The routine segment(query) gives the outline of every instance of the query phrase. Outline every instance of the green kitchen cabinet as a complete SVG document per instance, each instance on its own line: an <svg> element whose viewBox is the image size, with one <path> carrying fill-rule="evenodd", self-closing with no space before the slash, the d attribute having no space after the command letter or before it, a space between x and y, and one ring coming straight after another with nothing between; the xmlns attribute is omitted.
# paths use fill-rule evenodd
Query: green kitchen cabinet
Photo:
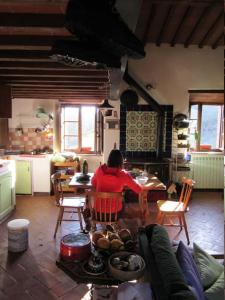
<svg viewBox="0 0 225 300"><path fill-rule="evenodd" d="M31 169L31 165L30 161L17 160L16 163L16 194L28 194L26 195L32 194L32 182Z"/></svg>
<svg viewBox="0 0 225 300"><path fill-rule="evenodd" d="M8 173L1 175L0 176L0 220L1 220L6 216L7 216L14 206L13 190L12 183L12 176L11 172L8 172Z"/></svg>

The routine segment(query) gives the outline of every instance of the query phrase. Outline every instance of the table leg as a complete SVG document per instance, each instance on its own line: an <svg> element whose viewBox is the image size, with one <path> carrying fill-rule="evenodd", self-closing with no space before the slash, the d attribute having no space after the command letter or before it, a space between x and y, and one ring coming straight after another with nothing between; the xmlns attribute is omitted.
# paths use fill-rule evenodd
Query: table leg
<svg viewBox="0 0 225 300"><path fill-rule="evenodd" d="M147 190L145 191L146 190L142 191L139 195L139 203L141 210L141 211L144 216L147 212L149 215L148 199L148 192Z"/></svg>

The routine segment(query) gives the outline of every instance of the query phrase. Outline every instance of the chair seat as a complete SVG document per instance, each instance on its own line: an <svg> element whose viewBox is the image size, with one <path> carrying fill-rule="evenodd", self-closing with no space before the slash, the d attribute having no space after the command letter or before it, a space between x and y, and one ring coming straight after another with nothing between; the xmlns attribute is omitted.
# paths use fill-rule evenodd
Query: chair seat
<svg viewBox="0 0 225 300"><path fill-rule="evenodd" d="M86 198L84 197L66 197L60 200L60 206L67 207L83 208L85 203Z"/></svg>
<svg viewBox="0 0 225 300"><path fill-rule="evenodd" d="M158 207L161 212L184 212L184 206L182 202L166 200L158 200L157 203Z"/></svg>

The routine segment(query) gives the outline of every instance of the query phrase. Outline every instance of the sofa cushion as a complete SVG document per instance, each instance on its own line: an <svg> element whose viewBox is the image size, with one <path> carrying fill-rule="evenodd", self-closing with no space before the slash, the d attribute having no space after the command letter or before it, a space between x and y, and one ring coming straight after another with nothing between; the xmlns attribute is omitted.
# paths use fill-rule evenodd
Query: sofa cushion
<svg viewBox="0 0 225 300"><path fill-rule="evenodd" d="M144 257L146 263L149 279L156 300L179 300L192 300L196 299L193 294L189 289L186 283L183 275L171 246L171 244L166 230L161 226L156 224L147 226L143 232L139 232L139 237L140 249Z"/></svg>
<svg viewBox="0 0 225 300"><path fill-rule="evenodd" d="M196 293L198 296L198 300L205 300L205 297L200 277L197 266L190 252L181 240L179 244L176 256L183 273L184 276L188 285L195 289Z"/></svg>
<svg viewBox="0 0 225 300"><path fill-rule="evenodd" d="M207 300L223 300L224 298L224 272L222 272L218 279L216 281L209 289L205 290L205 292L204 293Z"/></svg>
<svg viewBox="0 0 225 300"><path fill-rule="evenodd" d="M200 276L203 286L204 289L207 289L213 285L217 280L220 276L223 271L224 273L224 267L217 260L202 249L197 245L194 242L194 249L193 253L195 261L197 265Z"/></svg>

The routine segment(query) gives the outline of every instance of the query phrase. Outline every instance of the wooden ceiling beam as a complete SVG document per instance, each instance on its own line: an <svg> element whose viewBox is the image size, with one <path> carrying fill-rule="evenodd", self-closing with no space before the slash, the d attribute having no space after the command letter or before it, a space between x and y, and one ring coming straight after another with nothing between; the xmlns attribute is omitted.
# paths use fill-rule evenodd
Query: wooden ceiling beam
<svg viewBox="0 0 225 300"><path fill-rule="evenodd" d="M220 43L221 39L223 42L222 44L224 44L224 32L221 34L220 34L213 44L212 47L212 49L216 49Z"/></svg>
<svg viewBox="0 0 225 300"><path fill-rule="evenodd" d="M13 82L28 82L26 83L30 82L35 83L33 84L40 82L45 82L54 83L58 84L58 82L65 82L74 84L75 83L82 83L80 82L87 83L101 83L101 84L110 82L109 81L108 78L102 78L101 80L97 78L87 78L89 79L81 78L77 78L74 80L73 80L70 78L62 77L64 78L55 78L50 77L44 78L34 77L31 79L18 77L14 76L16 77L5 78L3 77L0 81L1 82Z"/></svg>
<svg viewBox="0 0 225 300"><path fill-rule="evenodd" d="M64 27L65 23L65 16L62 14L46 14L38 13L40 14L34 13L0 13L0 26L19 27Z"/></svg>
<svg viewBox="0 0 225 300"><path fill-rule="evenodd" d="M0 77L4 76L7 77L13 76L34 77L38 76L41 77L58 77L62 76L64 77L93 78L100 78L100 79L104 78L108 78L108 75L106 71L91 71L85 70L83 71L72 68L71 69L65 70L56 70L58 69L52 70L46 70L44 73L43 70L0 70Z"/></svg>
<svg viewBox="0 0 225 300"><path fill-rule="evenodd" d="M14 93L20 92L23 93L27 92L28 93L32 92L35 93L41 93L39 92L46 93L66 93L64 94L71 93L81 93L79 94L85 93L89 93L98 94L102 95L103 93L105 96L106 92L107 91L103 91L96 88L97 89L91 88L93 89L76 89L72 88L68 89L63 88L61 89L48 89L50 88L42 89L33 89L35 90L29 89L17 89L13 88L12 91Z"/></svg>
<svg viewBox="0 0 225 300"><path fill-rule="evenodd" d="M142 2L137 24L135 33L138 38L144 43L142 44L146 44L148 36L148 34L151 28L152 20L155 14L153 12L155 8L154 4L150 3L152 2L148 0L142 0Z"/></svg>
<svg viewBox="0 0 225 300"><path fill-rule="evenodd" d="M6 59L14 58L29 58L31 59L36 58L36 59L49 58L50 60L50 52L48 51L38 51L32 50L32 51L14 50L0 50L0 58L8 58Z"/></svg>
<svg viewBox="0 0 225 300"><path fill-rule="evenodd" d="M62 35L46 36L48 35L43 36L39 35L14 35L10 34L12 35L0 35L0 45L13 45L32 46L46 46L53 45L54 41L58 39L66 39L68 38ZM70 38L69 36L68 39Z"/></svg>
<svg viewBox="0 0 225 300"><path fill-rule="evenodd" d="M71 95L70 97L68 96L57 95L55 96L44 94L46 95L40 95L36 94L38 95L12 95L12 98L32 99L46 99L63 100L70 101L82 99L85 100L98 100L99 102L101 101L106 97L93 96L89 95L85 96L77 96Z"/></svg>
<svg viewBox="0 0 225 300"><path fill-rule="evenodd" d="M151 29L155 14L156 8L157 7L153 4L151 4L150 12L146 28L144 33L144 37L143 40L144 44L146 44L148 40L148 36Z"/></svg>
<svg viewBox="0 0 225 300"><path fill-rule="evenodd" d="M4 61L0 62L0 69L16 69L27 70L31 69L38 70L53 70L57 69L66 70L80 70L82 71L87 70L95 72L96 70L97 69L91 66L79 67L76 68L59 63L55 62L54 60L50 59L49 61L45 62L39 61L41 62L33 61L35 62L30 61L26 62L16 61Z"/></svg>
<svg viewBox="0 0 225 300"><path fill-rule="evenodd" d="M56 93L52 92L36 93L28 92L12 92L12 94L13 96L18 95L29 95L30 98L31 94L33 96L38 96L36 95L42 96L46 96L44 95L59 97L82 96L86 97L90 96L99 97L103 98L107 96L107 93L101 93L89 92L90 93L73 92L63 93L55 92Z"/></svg>
<svg viewBox="0 0 225 300"><path fill-rule="evenodd" d="M13 50L17 50L30 51L28 50L35 51L51 51L52 47L51 45L47 46L27 45L0 45L0 50L10 50L8 51Z"/></svg>
<svg viewBox="0 0 225 300"><path fill-rule="evenodd" d="M30 35L41 36L61 36L65 37L72 36L70 32L64 27L54 27L56 28L50 27L21 27L23 26L18 27L4 26L0 26L0 35L4 35L9 36L7 35L18 36Z"/></svg>
<svg viewBox="0 0 225 300"><path fill-rule="evenodd" d="M65 14L66 8L68 1L69 0L65 0L50 2L46 2L35 0L30 2L26 1L17 1L19 2L7 1L1 2L0 8L0 12L3 13L21 13L52 14Z"/></svg>
<svg viewBox="0 0 225 300"><path fill-rule="evenodd" d="M189 46L191 42L198 27L202 21L208 14L212 8L212 6L210 5L206 7L205 7L202 12L200 16L197 20L197 21L191 31L188 37L184 43L184 46L187 47Z"/></svg>
<svg viewBox="0 0 225 300"><path fill-rule="evenodd" d="M171 14L174 8L174 5L170 5L167 11L167 13L162 25L161 29L157 38L156 43L157 46L160 46L162 41L163 36L166 30L171 17Z"/></svg>
<svg viewBox="0 0 225 300"><path fill-rule="evenodd" d="M183 15L175 32L170 45L173 47L174 47L177 41L177 38L179 34L182 29L183 25L189 16L191 15L192 11L192 7L190 6L188 6L185 10Z"/></svg>
<svg viewBox="0 0 225 300"><path fill-rule="evenodd" d="M23 81L25 82L19 83L20 82L6 84L9 85L13 88L14 87L29 87L33 88L35 83L35 87L42 88L50 88L52 87L56 89L59 88L79 88L83 89L94 88L105 89L103 88L109 87L109 84L101 83L85 83L81 82L79 83L75 83L59 82L50 84L47 82L38 83L37 85L37 82L29 82Z"/></svg>
<svg viewBox="0 0 225 300"><path fill-rule="evenodd" d="M223 11L219 13L217 17L208 30L202 39L199 44L199 48L202 48L203 47L205 43L213 33L218 26L220 22L224 17L224 13Z"/></svg>
<svg viewBox="0 0 225 300"><path fill-rule="evenodd" d="M172 5L189 5L193 6L200 7L208 6L209 4L213 4L213 6L221 5L221 0L198 0L200 1L192 0L151 0L151 3L159 4Z"/></svg>
<svg viewBox="0 0 225 300"><path fill-rule="evenodd" d="M3 62L43 62L41 63L45 62L49 63L54 61L49 57L50 58L36 58L38 57L30 58L19 58L14 57L8 58L3 56L1 57L0 58L0 63Z"/></svg>

